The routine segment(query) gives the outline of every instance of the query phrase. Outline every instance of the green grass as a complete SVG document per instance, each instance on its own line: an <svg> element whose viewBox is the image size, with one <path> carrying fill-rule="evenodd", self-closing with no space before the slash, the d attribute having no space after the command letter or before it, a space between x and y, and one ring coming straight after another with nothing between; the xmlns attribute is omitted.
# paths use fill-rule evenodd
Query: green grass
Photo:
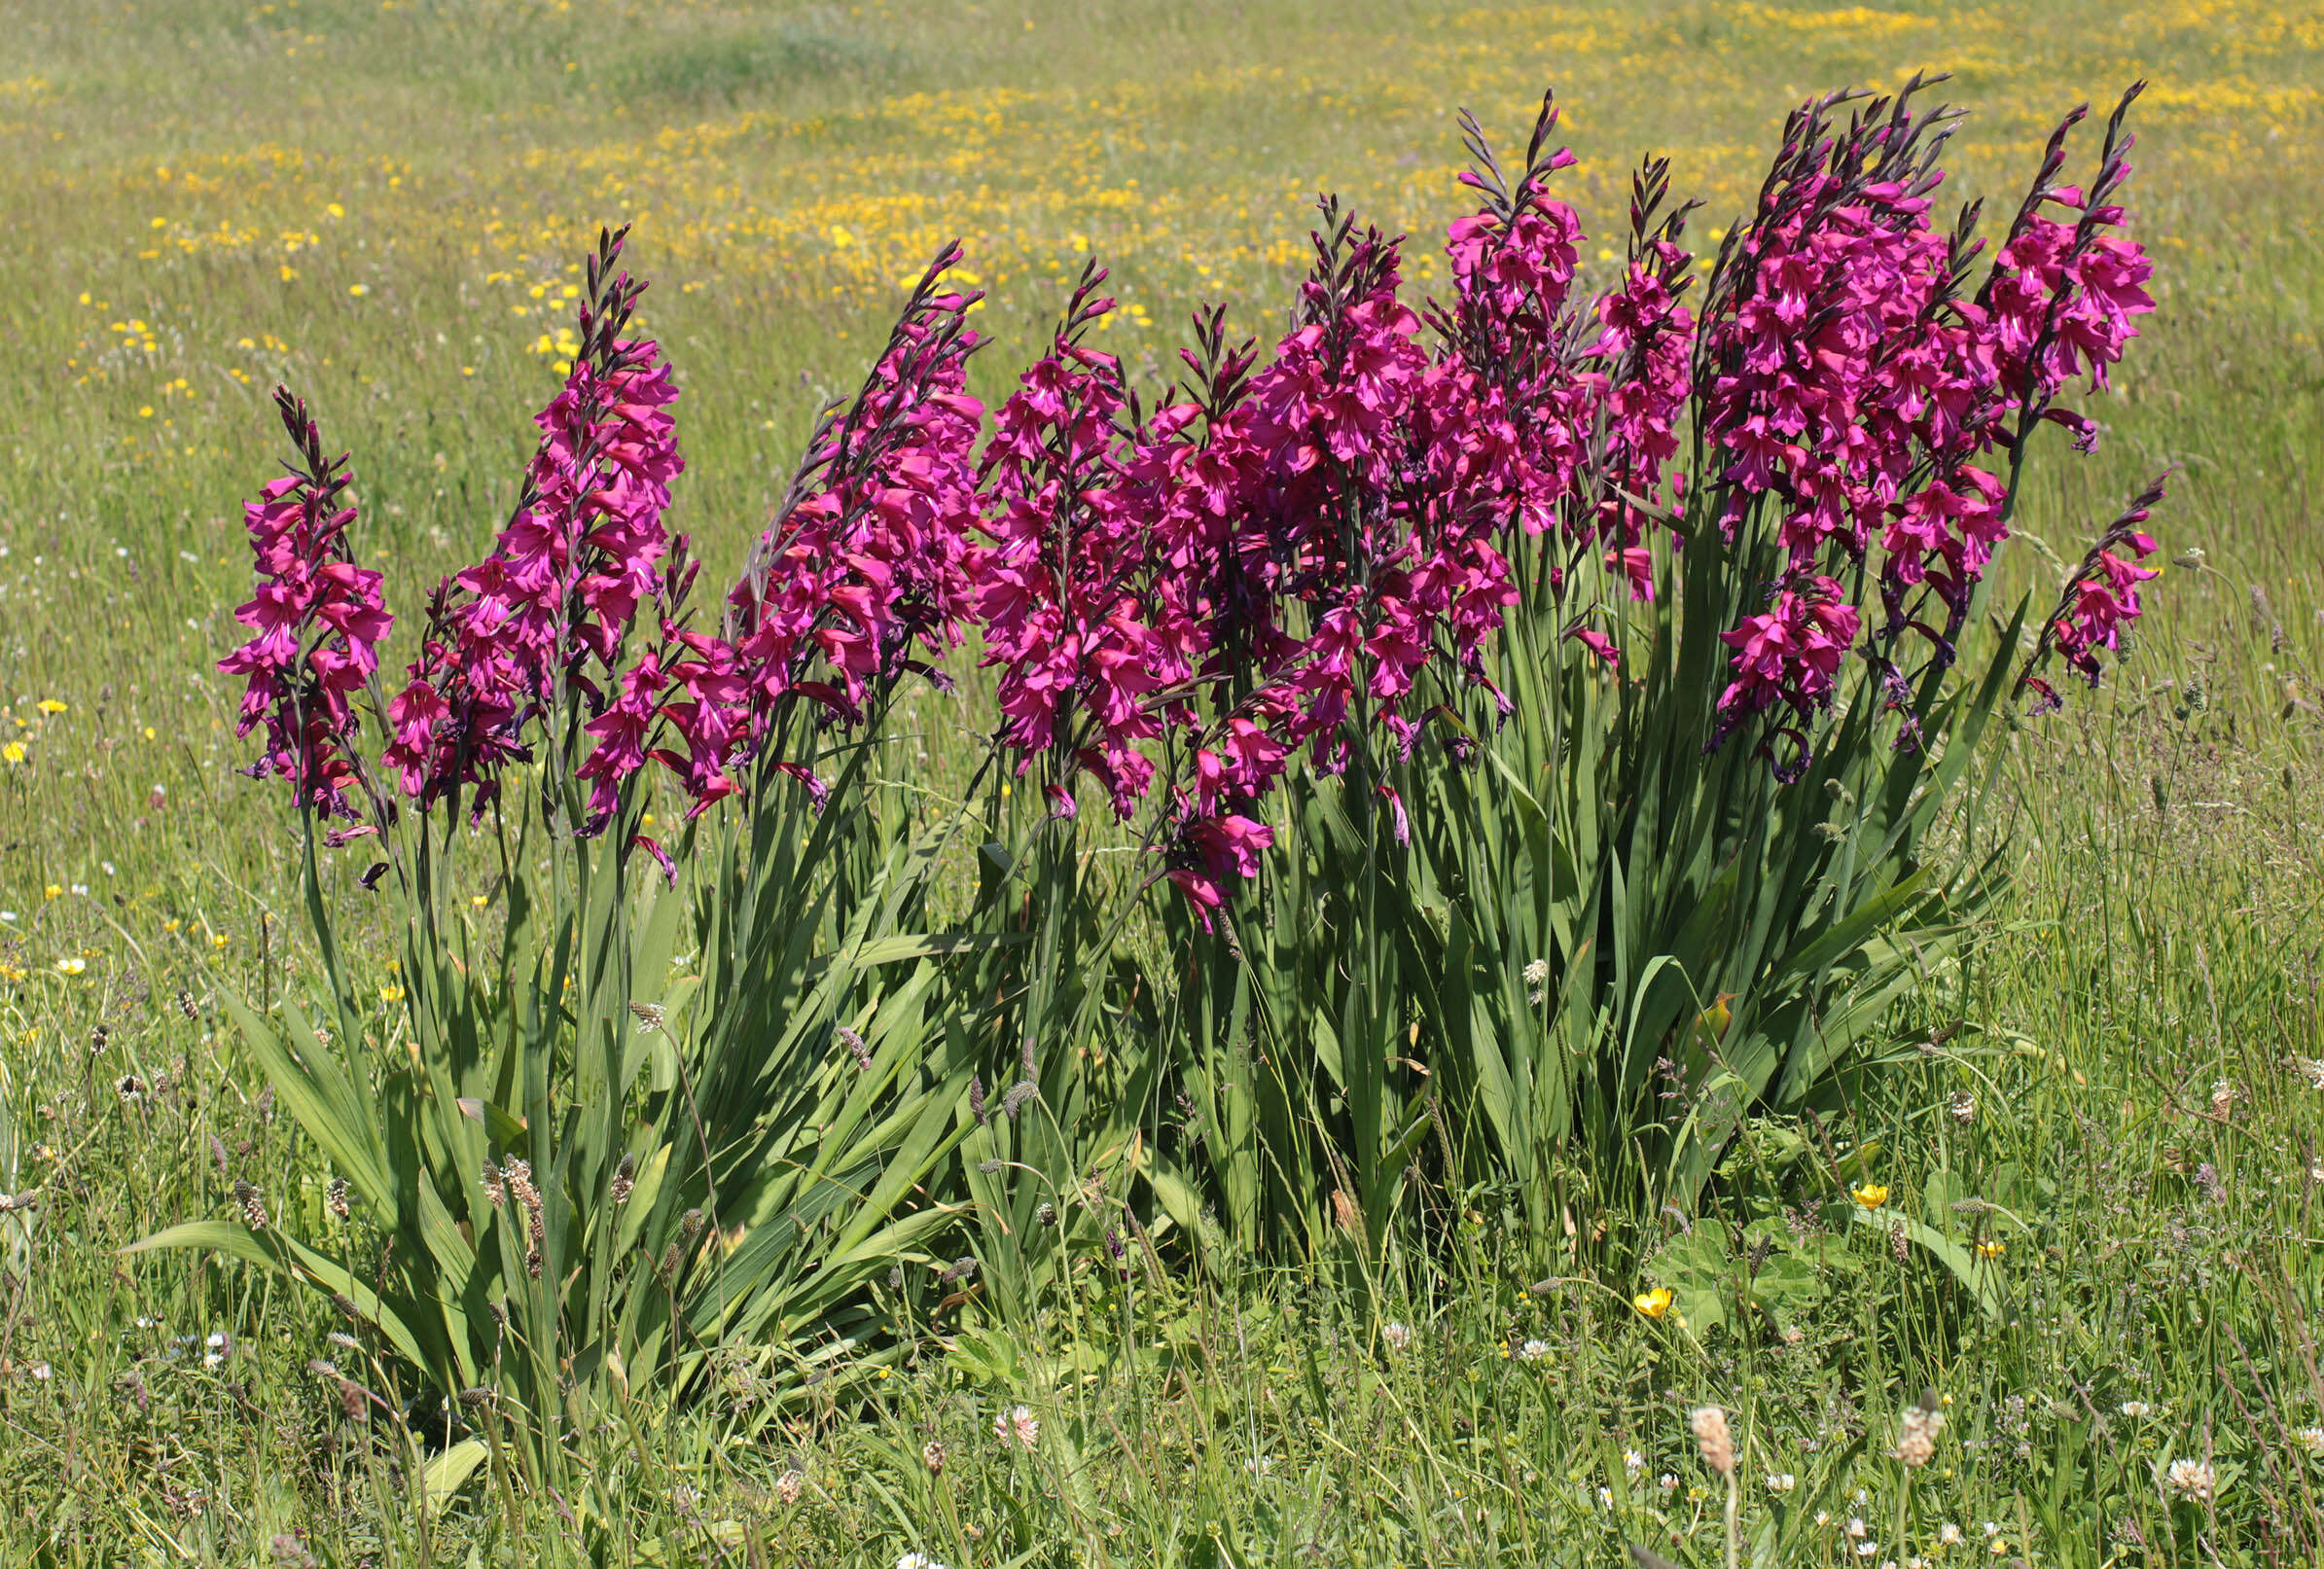
<svg viewBox="0 0 2324 1569"><path fill-rule="evenodd" d="M1137 3L846 6L13 0L0 8L8 454L0 475L0 730L25 749L0 785L0 1191L37 1198L0 1221L0 1558L12 1563L251 1563L287 1562L891 1562L910 1550L950 1564L1614 1563L1626 1540L1692 1564L1717 1562L1719 1498L1685 1431L1691 1406L1726 1404L1745 1439L1744 1540L1773 1562L2300 1563L2324 1555L2324 1469L2294 1435L2324 1422L2314 1346L2324 1318L2324 1091L2287 1060L2324 1058L2323 233L2324 29L2294 6L1535 6ZM2158 529L2173 566L2120 674L1997 754L2018 886L1968 970L1928 987L1808 1166L1861 1172L1937 1239L2004 1245L1964 1280L1827 1184L1738 1180L1716 1212L1676 1223L1593 1215L1690 1284L1687 1326L1627 1305L1646 1279L1579 1279L1568 1238L1515 1235L1496 1193L1436 1195L1411 1248L1293 1272L1157 1273L1137 1249L1029 1325L903 1322L889 1375L759 1427L746 1378L704 1407L594 1435L597 1482L561 1506L472 1485L437 1511L414 1502L414 1460L441 1433L349 1422L310 1358L388 1387L325 1308L237 1265L114 1253L163 1224L224 1213L235 1176L318 1231L325 1179L215 1005L221 987L274 1001L304 984L294 831L274 795L233 775L232 690L211 671L246 582L235 507L277 464L265 393L286 377L357 458L365 545L390 563L396 609L496 526L553 377L555 290L598 222L635 218L652 320L683 374L681 517L722 570L760 525L818 395L849 383L902 275L956 232L993 293L983 392L1038 339L1087 248L1117 264L1116 347L1159 374L1188 305L1224 297L1253 332L1274 327L1318 186L1424 235L1455 211L1456 103L1510 137L1544 84L1574 108L1572 197L1603 232L1638 153L1663 150L1723 224L1798 95L1926 64L1956 68L1966 184L2006 193L2056 112L2147 74L2137 216L2167 291L2115 395L2098 457L2036 470L2012 572L2043 582L2154 468L2185 468ZM1886 1457L1900 1409L1932 1385L1951 1401L1936 1462L1912 1475ZM2153 1468L2210 1454L2228 1480L2211 1509L2165 1506ZM975 694L929 709L933 773L965 753ZM1043 1423L1032 1453L1005 1451L991 1422L1021 1401ZM1705 1327L1740 1273L1776 1311Z"/></svg>

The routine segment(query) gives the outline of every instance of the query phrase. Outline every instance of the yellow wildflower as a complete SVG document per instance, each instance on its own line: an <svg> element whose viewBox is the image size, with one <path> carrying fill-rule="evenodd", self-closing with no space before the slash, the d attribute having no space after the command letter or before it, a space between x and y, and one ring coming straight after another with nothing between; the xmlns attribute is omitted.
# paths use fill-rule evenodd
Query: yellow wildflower
<svg viewBox="0 0 2324 1569"><path fill-rule="evenodd" d="M1647 1317L1659 1319L1666 1314L1672 1304L1674 1293L1668 1288L1657 1287L1635 1296L1632 1300L1634 1308Z"/></svg>
<svg viewBox="0 0 2324 1569"><path fill-rule="evenodd" d="M1890 1190L1886 1185L1867 1183L1852 1190L1852 1195L1856 1203L1867 1209L1877 1209L1886 1202Z"/></svg>

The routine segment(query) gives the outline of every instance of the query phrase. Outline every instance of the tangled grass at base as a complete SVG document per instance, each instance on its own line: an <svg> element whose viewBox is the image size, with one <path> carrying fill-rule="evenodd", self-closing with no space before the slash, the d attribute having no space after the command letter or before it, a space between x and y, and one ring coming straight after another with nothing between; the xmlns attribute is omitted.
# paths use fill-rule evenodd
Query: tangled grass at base
<svg viewBox="0 0 2324 1569"><path fill-rule="evenodd" d="M411 413L448 386L498 427L518 370L442 339L460 312L507 307L427 282L486 265L392 221L447 209L418 160L275 259L170 239L136 267L321 297L314 267L356 238L401 261L326 277L326 317L247 313L361 458L363 515L342 536L340 470L294 405L301 480L264 502L279 604L332 615L346 640L252 651L232 684L310 674L268 754L359 818L319 820L308 848L204 783L197 747L140 783L135 838L45 850L30 812L5 901L25 1034L9 1056L11 1302L0 1399L23 1444L0 1474L43 1490L10 1529L50 1561L2227 1561L2315 1551L2313 546L2297 519L2314 378L2313 294L2204 240L2256 154L2292 178L2305 153L2300 20L2243 7L2079 30L2045 16L2013 40L2016 61L2152 72L2134 231L2165 263L2139 352L2107 392L2068 400L2104 426L2096 454L2051 434L2021 474L1923 425L1892 492L1740 518L1730 553L1692 437L1798 415L1781 389L1676 422L1684 496L1627 476L1630 431L1575 418L1582 457L1515 483L1447 432L1462 374L1557 448L1561 401L1648 409L1664 371L1602 340L1659 279L1719 339L1719 249L1756 186L1728 181L1756 116L1672 184L1712 200L1679 235L1624 242L1616 84L1665 51L1673 125L1716 123L1736 91L1699 69L1787 41L1827 80L1931 60L1970 71L2001 18L1895 10L1555 11L1594 145L1536 207L1514 168L1476 219L1586 330L1482 299L1457 247L1395 255L1407 299L1454 302L1442 330L1372 306L1391 263L1362 224L1326 238L1328 281L1286 325L1298 246L1173 257L1166 235L1223 194L1237 242L1295 207L1257 183L1157 175L1153 137L1090 185L1032 200L948 86L897 101L999 187L962 197L971 278L911 324L1000 341L923 383L893 354L807 462L754 475L735 367L782 320L793 365L872 359L936 234L838 208L713 269L681 258L674 175L792 155L769 126L842 126L824 184L882 171L943 217L883 92L927 71L912 21L638 18L633 37L544 57L521 137L699 106L692 138L634 136L493 191L548 214L570 168L619 169L656 205L628 249L665 281L646 300L678 374L630 361L617 267L573 264L572 222L478 245L536 246L512 321L574 389L545 415L528 496L494 555L428 606L424 563L509 518L517 455ZM33 629L10 780L31 802L83 769L81 811L146 769L124 713L218 632L204 524L128 540L130 569L45 553L4 630ZM1357 67L1205 155L1226 170L1361 106L1392 141L1431 75L1512 122L1516 61L1427 19L1396 81ZM1012 125L1191 125L1246 70L1153 72L1122 91L1007 89ZM51 661L132 569L168 580L125 699ZM2100 688L2028 716L2063 659L2104 651L2141 574L2175 560L2159 631ZM1216 456L1223 558L1280 557L1232 622L1170 502ZM1357 203L1424 233L1442 169L1366 157ZM1961 139L1971 187L2030 165L2021 88ZM1783 500L1812 499L1849 419L1764 456ZM1271 457L1298 420L1354 480L1304 494ZM1359 347L1378 372L1288 420L1286 391ZM2235 230L2242 259L2311 255L2291 208ZM1149 41L1168 60L1245 47L1226 18ZM1228 303L1182 371L1168 296ZM325 51L397 12L301 17L295 42ZM984 28L946 80L1009 80L1007 38ZM680 605L699 537L734 594ZM188 1222L217 1251L99 1251ZM201 878L113 846L200 839ZM170 470L248 474L250 432ZM1891 364L1888 349L1788 368L1794 381ZM19 94L31 111L92 103L87 78ZM1005 407L981 478L968 398ZM346 77L350 122L379 112L378 77Z"/></svg>

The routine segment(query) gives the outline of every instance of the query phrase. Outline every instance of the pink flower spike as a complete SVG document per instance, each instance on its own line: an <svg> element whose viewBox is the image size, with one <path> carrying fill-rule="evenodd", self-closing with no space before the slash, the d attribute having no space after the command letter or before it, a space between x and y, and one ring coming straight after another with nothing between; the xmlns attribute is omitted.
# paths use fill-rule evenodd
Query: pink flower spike
<svg viewBox="0 0 2324 1569"><path fill-rule="evenodd" d="M355 509L342 505L350 479L343 457L328 457L304 404L278 388L276 410L299 454L299 469L265 485L244 514L259 586L234 616L256 634L218 662L221 671L246 679L236 734L265 726L267 750L247 770L254 776L276 775L291 782L300 808L346 820L358 816L351 792L365 789L354 763L359 717L352 701L376 668L376 647L393 623L380 598L380 573L354 565L346 536ZM325 845L342 844L360 834L341 829L325 834Z"/></svg>

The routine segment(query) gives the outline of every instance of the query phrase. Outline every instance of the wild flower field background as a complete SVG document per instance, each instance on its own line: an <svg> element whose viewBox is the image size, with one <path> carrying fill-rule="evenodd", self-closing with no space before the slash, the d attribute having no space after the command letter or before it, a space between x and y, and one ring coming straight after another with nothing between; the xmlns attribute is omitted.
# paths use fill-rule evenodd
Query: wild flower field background
<svg viewBox="0 0 2324 1569"><path fill-rule="evenodd" d="M8 454L0 464L0 1556L12 1563L801 1562L993 1564L1617 1562L1624 1543L1715 1562L1721 1500L1684 1418L1705 1401L1738 1413L1746 1542L1764 1563L2279 1563L2324 1554L2324 19L2270 4L1444 6L1130 3L846 6L440 0L11 4L0 5ZM1612 274L1633 154L1663 152L1711 234L1746 204L1784 112L1828 86L1891 87L1928 67L1975 113L1953 160L1971 189L2010 200L2061 111L2144 77L2132 231L2159 258L2159 308L2112 393L2086 405L2106 429L2095 461L2034 469L2010 571L2054 578L2149 474L2179 464L2147 621L2110 684L1999 745L2018 879L1963 981L1905 1008L1847 1133L1857 1171L1912 1215L1983 1199L1980 1268L2006 1310L1964 1325L1952 1281L1848 1227L1779 1338L1703 1337L1631 1306L1634 1280L1533 1290L1482 1218L1440 1267L1353 1289L1257 1269L1156 1278L1039 1336L954 1320L952 1351L894 1368L870 1399L800 1410L745 1442L717 1404L608 1446L596 1482L518 1540L479 1489L425 1506L353 1442L328 1380L330 1312L233 1262L115 1251L171 1222L222 1213L239 1176L319 1225L327 1172L273 1106L217 995L280 999L305 971L296 833L232 735L236 684L213 671L248 585L237 502L276 469L271 386L288 380L356 455L365 543L409 584L469 559L504 517L533 435L523 419L568 366L579 263L601 222L632 221L648 323L682 367L689 472L673 516L724 576L764 524L816 408L854 380L929 253L964 238L992 376L1037 352L1085 256L1104 259L1122 303L1102 332L1137 380L1161 377L1197 303L1223 300L1249 333L1277 333L1319 189L1406 232L1424 292L1462 160L1450 105L1513 140L1554 83L1580 163L1561 189L1594 235L1582 260ZM1902 1472L1877 1421L1928 1384L1949 1417L1934 1463ZM920 699L929 778L969 758L968 706ZM2211 1466L2209 1498L2165 1492L2175 1460ZM999 1438L1021 1403L1042 1442Z"/></svg>

